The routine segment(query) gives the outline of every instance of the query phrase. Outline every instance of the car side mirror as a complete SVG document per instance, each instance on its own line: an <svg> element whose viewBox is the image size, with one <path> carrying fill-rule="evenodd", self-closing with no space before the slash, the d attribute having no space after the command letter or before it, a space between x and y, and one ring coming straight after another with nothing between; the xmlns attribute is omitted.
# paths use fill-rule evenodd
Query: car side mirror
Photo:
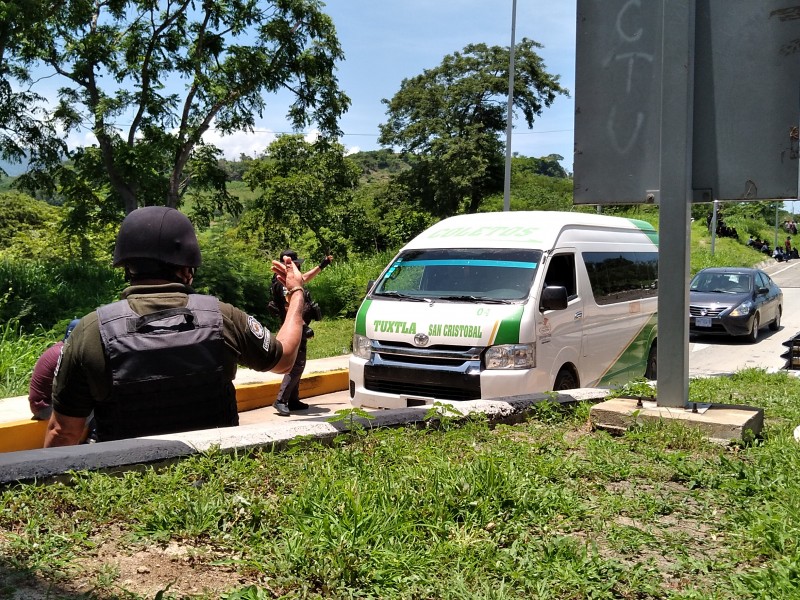
<svg viewBox="0 0 800 600"><path fill-rule="evenodd" d="M366 295L370 295L369 294L375 283L375 280L368 280L367 286L366 289Z"/></svg>
<svg viewBox="0 0 800 600"><path fill-rule="evenodd" d="M765 287L760 287L762 288L758 288L757 293L760 295L764 295L768 294L769 290Z"/></svg>
<svg viewBox="0 0 800 600"><path fill-rule="evenodd" d="M568 297L566 287L562 286L545 286L542 290L540 302L540 310L563 310L567 308L568 302Z"/></svg>

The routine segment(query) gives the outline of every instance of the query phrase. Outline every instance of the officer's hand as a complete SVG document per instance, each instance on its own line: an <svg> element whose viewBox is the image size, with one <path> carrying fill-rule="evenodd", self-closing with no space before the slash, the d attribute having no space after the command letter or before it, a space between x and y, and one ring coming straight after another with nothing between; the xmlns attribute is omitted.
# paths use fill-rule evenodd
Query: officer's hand
<svg viewBox="0 0 800 600"><path fill-rule="evenodd" d="M288 257L284 257L285 262L283 263L284 273L284 281L282 281L283 285L289 290L297 288L302 288L304 283L303 275L292 260ZM280 282L281 277L280 273L278 273L278 278Z"/></svg>
<svg viewBox="0 0 800 600"><path fill-rule="evenodd" d="M285 263L281 261L276 260L272 260L272 264L271 269L275 274L280 284L286 287L290 287L287 284L287 278L291 270L294 265L290 260Z"/></svg>

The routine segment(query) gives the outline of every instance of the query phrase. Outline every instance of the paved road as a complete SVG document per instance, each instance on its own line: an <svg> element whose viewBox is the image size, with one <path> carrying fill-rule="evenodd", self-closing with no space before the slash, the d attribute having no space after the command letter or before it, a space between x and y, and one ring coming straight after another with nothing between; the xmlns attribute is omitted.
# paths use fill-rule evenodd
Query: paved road
<svg viewBox="0 0 800 600"><path fill-rule="evenodd" d="M773 333L767 328L762 328L759 341L755 344L750 344L739 339L711 337L691 338L689 360L690 376L714 375L733 372L746 368L762 368L772 371L785 367L785 360L779 357L787 349L781 344L800 332L800 261L791 261L787 263L770 262L763 268L784 291L784 309L781 329Z"/></svg>

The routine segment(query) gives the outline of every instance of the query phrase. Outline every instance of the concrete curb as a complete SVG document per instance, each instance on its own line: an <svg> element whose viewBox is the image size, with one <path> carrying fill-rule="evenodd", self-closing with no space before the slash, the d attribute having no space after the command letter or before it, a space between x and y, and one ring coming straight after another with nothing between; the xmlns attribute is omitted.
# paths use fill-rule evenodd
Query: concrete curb
<svg viewBox="0 0 800 600"><path fill-rule="evenodd" d="M161 436L156 436L69 447L28 450L0 454L0 484L59 476L73 470L134 469L143 464L161 463L217 448L227 451L268 447L281 447L294 438L309 437L316 439L328 439L349 430L347 422L330 423L327 418L280 423L258 424ZM552 393L532 394L494 400L482 400L447 403L464 416L477 413L484 413L492 422L513 422L522 419L534 405L543 401L555 401L562 403L603 400L609 391L601 389L576 389L556 396ZM371 420L358 420L365 428L390 427L423 421L433 406L418 407L375 411Z"/></svg>
<svg viewBox="0 0 800 600"><path fill-rule="evenodd" d="M0 453L42 449L47 422L27 418L0 423ZM273 405L281 384L281 378L273 377L270 381L236 384L237 407L239 413ZM349 389L349 377L347 369L334 369L326 372L313 372L305 373L301 380L299 394L302 399ZM25 407L27 412L27 400L25 400Z"/></svg>

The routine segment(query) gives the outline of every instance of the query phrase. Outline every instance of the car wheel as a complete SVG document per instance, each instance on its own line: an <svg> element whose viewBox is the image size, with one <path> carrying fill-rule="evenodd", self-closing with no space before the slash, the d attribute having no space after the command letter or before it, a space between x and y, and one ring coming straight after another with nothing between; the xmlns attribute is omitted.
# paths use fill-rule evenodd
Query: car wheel
<svg viewBox="0 0 800 600"><path fill-rule="evenodd" d="M646 368L644 375L646 379L653 380L657 380L657 348L656 344L653 344L650 349L648 356Z"/></svg>
<svg viewBox="0 0 800 600"><path fill-rule="evenodd" d="M754 317L751 331L747 337L747 341L750 343L756 343L758 339L760 325L760 321L758 313Z"/></svg>
<svg viewBox="0 0 800 600"><path fill-rule="evenodd" d="M578 382L571 370L564 368L558 373L553 387L554 391L558 391L574 389L578 387Z"/></svg>
<svg viewBox="0 0 800 600"><path fill-rule="evenodd" d="M780 328L780 324L782 313L782 307L779 306L777 312L776 316L773 322L769 324L770 331L778 331Z"/></svg>

